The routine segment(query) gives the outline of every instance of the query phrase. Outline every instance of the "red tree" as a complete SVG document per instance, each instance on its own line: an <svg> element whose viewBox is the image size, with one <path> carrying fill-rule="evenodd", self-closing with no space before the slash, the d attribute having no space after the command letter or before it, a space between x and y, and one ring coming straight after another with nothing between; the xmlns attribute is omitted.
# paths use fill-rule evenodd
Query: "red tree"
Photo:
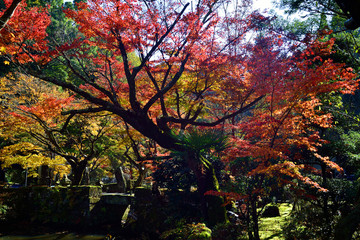
<svg viewBox="0 0 360 240"><path fill-rule="evenodd" d="M329 58L334 40L316 40L306 44L306 49L301 51L297 50L291 54L281 47L283 43L282 38L275 35L260 39L251 50L253 54L247 63L248 71L252 73L249 78L258 85L257 89L265 96L257 108L252 111L251 115L245 117L235 126L240 130L240 134L234 136L235 147L232 156L242 156L251 157L260 164L249 174L259 174L276 175L280 173L310 184L324 191L319 185L301 174L301 170L307 167L299 160L303 159L300 154L293 156L292 148L305 149L313 154L322 162L330 168L341 171L340 167L325 156L317 155L317 147L323 143L318 132L318 127L327 128L333 124L331 115L322 111L319 97L323 94L333 92L352 93L358 88L358 80L354 80L355 76L351 68L346 68L344 64L335 63ZM296 46L291 46L293 52Z"/></svg>
<svg viewBox="0 0 360 240"><path fill-rule="evenodd" d="M0 18L0 31L5 26L14 13L16 9L22 0L14 0L16 1L11 1L13 2L9 5L8 5L6 9L2 14Z"/></svg>
<svg viewBox="0 0 360 240"><path fill-rule="evenodd" d="M46 29L50 23L50 17L47 13L47 9L36 7L28 8L25 1L13 0L15 1L5 0L6 9L0 12L0 54L5 55L8 59L6 63L10 63L10 61L15 61L21 63L30 62L42 63L46 62L48 58L40 55L38 53L42 53L48 49L47 45L46 36L47 36Z"/></svg>

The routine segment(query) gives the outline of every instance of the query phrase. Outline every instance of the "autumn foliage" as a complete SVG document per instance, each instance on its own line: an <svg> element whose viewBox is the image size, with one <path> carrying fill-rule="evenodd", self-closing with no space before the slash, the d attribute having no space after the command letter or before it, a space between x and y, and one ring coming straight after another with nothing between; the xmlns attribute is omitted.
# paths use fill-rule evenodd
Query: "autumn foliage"
<svg viewBox="0 0 360 240"><path fill-rule="evenodd" d="M65 165L66 161L62 156L54 156L47 150L43 143L39 144L33 137L53 127L61 118L61 113L65 105L72 101L65 93L62 94L53 89L40 84L35 78L20 74L9 74L1 79L1 89L0 94L2 101L0 115L1 113L0 125L2 130L0 135L2 139L6 139L11 144L2 148L0 161L5 169L14 164L20 165L29 172L29 176L35 177L38 176L38 168L44 165L51 167L53 174L63 176L70 173L70 167ZM56 93L56 97L51 93Z"/></svg>
<svg viewBox="0 0 360 240"><path fill-rule="evenodd" d="M0 39L0 54L5 55L9 57L6 63L13 61L21 63L29 62L46 62L47 57L41 57L36 53L46 51L48 48L46 39L47 35L46 30L50 23L50 17L47 12L47 10L40 7L27 8L26 1L21 1L16 8L6 24L0 31L1 38ZM6 0L4 1L6 8L0 12L0 16L5 15L7 8L11 7L12 0Z"/></svg>
<svg viewBox="0 0 360 240"><path fill-rule="evenodd" d="M31 115L46 116L51 121L57 116L83 114L105 112L112 114L126 123L127 132L136 131L165 149L186 153L186 161L197 175L199 193L203 193L207 190L212 190L221 195L214 186L206 186L206 179L213 177L211 163L204 158L202 162L186 146L186 142L178 136L190 129L213 128L230 137L232 145L222 157L225 163L241 158L250 158L257 166L249 171L249 176L277 177L282 184L296 185L295 179L324 191L316 182L305 176L305 172L310 169L304 161L301 151L307 151L329 167L341 172L341 168L325 156L320 156L316 149L323 144L317 129L332 127L332 115L322 109L321 96L325 94L353 93L359 85L353 70L331 60L334 42L325 32L315 36L310 36L295 42L271 30L269 19L257 13L247 13L246 1L231 12L223 13L221 8L227 1L204 0L191 4L180 1L146 1L90 0L76 3L76 7L64 9L64 13L77 27L78 35L63 42L54 42L46 37L45 30L50 21L45 9L33 8L27 10L23 4L16 11L13 17L2 31L1 44L5 56L20 68L26 62L31 62L35 65L23 71L49 84L56 85L75 94L74 98L82 103L62 112L62 106L67 104L66 99L60 99L50 96L30 108L23 106L18 109ZM61 77L49 74L49 66L60 66L66 74ZM137 160L144 160L137 151L135 141L129 137ZM250 39L253 33L259 33L256 38ZM12 115L25 122L21 115ZM43 112L47 109L55 112Z"/></svg>
<svg viewBox="0 0 360 240"><path fill-rule="evenodd" d="M234 148L229 154L230 159L238 157L251 157L259 166L251 171L249 175L264 174L270 176L288 176L313 185L320 189L318 184L307 177L303 177L302 172L307 166L302 161L304 156L299 153L294 155L293 148L305 149L314 155L322 162L332 169L342 172L341 168L335 163L330 161L326 156L320 156L317 152L317 148L323 144L318 132L318 128L327 128L332 126L332 116L321 108L322 104L319 97L323 94L335 91L345 93L353 93L358 86L358 80L355 80L356 75L343 64L334 63L329 57L335 39L326 40L318 39L306 45L306 49L302 51L297 50L290 55L286 52L287 48L282 48L284 43L280 36L273 36L260 39L251 49L253 54L247 65L249 74L245 80L256 84L255 92L264 97L256 109L252 110L250 115L244 117L235 126L239 133L233 135ZM228 126L233 129L233 124Z"/></svg>

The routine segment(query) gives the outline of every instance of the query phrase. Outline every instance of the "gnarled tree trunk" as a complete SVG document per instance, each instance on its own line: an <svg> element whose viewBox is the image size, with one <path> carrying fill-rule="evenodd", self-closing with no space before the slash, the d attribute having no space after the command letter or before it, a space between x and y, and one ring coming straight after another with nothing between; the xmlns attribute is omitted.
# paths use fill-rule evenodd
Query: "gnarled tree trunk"
<svg viewBox="0 0 360 240"><path fill-rule="evenodd" d="M225 206L223 206L224 202L223 198L220 196L209 195L205 195L206 192L211 191L219 191L219 186L217 178L212 164L208 161L206 161L206 164L201 163L198 155L188 151L186 155L188 164L191 169L195 174L197 181L198 192L200 196L201 205L202 209L202 213L209 225L210 226L214 226L219 223L222 223L228 221Z"/></svg>
<svg viewBox="0 0 360 240"><path fill-rule="evenodd" d="M86 167L87 163L88 162L83 160L77 163L70 163L72 170L72 174L71 178L70 178L72 182L71 185L81 185L82 180Z"/></svg>

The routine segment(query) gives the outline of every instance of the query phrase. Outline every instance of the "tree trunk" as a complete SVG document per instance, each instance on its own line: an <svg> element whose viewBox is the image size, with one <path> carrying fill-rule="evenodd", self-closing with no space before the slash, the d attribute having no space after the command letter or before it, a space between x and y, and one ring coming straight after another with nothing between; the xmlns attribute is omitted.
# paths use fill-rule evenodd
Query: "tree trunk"
<svg viewBox="0 0 360 240"><path fill-rule="evenodd" d="M250 209L251 209L249 200L248 202L247 200L246 203L242 203L246 206L246 209L244 210L242 210L242 205L239 206L240 211L242 215L242 218L245 219L246 227L247 232L249 240L254 240L253 232L251 226L251 213Z"/></svg>
<svg viewBox="0 0 360 240"><path fill-rule="evenodd" d="M5 172L2 167L1 165L3 164L0 162L0 183L5 183L6 181Z"/></svg>
<svg viewBox="0 0 360 240"><path fill-rule="evenodd" d="M253 226L253 232L254 240L260 240L259 231L259 218L258 214L257 209L256 199L252 198L250 199L251 203L251 211Z"/></svg>
<svg viewBox="0 0 360 240"><path fill-rule="evenodd" d="M39 176L39 180L38 184L41 185L46 186L50 186L50 180L49 171L49 167L46 165L42 165L39 170L40 172Z"/></svg>
<svg viewBox="0 0 360 240"><path fill-rule="evenodd" d="M323 194L323 201L322 208L325 220L325 222L329 223L330 221L330 216L328 203L329 199L329 194L326 192L321 194ZM328 188L326 170L327 168L325 164L321 164L322 175L323 183L322 181L322 186L326 189ZM330 224L328 224L324 230L326 236L330 239L331 233L331 228L332 228Z"/></svg>
<svg viewBox="0 0 360 240"><path fill-rule="evenodd" d="M126 180L124 176L124 174L122 168L123 167L118 167L115 171L115 177L117 181L117 184L121 193L125 193L126 191L127 183L126 185Z"/></svg>
<svg viewBox="0 0 360 240"><path fill-rule="evenodd" d="M13 0L11 4L5 11L0 18L0 30L2 30L4 28L8 21L14 13L17 7L20 3L23 0Z"/></svg>
<svg viewBox="0 0 360 240"><path fill-rule="evenodd" d="M189 166L195 174L197 181L198 192L200 196L202 214L208 223L210 227L215 225L219 223L228 222L225 206L223 206L224 202L223 198L219 196L209 195L205 195L206 192L211 191L219 191L219 186L218 181L215 174L214 169L211 163L207 161L206 165L201 163L196 154L188 152L187 154L188 162Z"/></svg>
<svg viewBox="0 0 360 240"><path fill-rule="evenodd" d="M85 161L81 161L76 164L71 164L72 170L72 176L71 181L72 179L72 184L70 185L81 185L81 182L86 168L87 162Z"/></svg>

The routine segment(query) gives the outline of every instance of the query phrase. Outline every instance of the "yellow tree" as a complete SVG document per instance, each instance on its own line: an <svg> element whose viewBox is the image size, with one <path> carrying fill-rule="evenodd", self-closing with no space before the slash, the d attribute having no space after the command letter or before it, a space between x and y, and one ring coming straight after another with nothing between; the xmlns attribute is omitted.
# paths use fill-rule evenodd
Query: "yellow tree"
<svg viewBox="0 0 360 240"><path fill-rule="evenodd" d="M56 87L45 84L32 77L20 74L10 74L2 79L3 90L2 96L5 101L3 104L2 135L6 138L11 138L16 144L3 148L3 156L4 166L8 166L12 164L17 163L26 168L34 169L42 165L54 166L55 163L65 166L65 162L71 166L72 178L72 183L76 185L80 184L86 168L95 169L107 159L103 157L112 142L111 137L107 134L116 124L109 115L105 116L103 115L95 114L84 116L80 115L78 116L65 116L60 113L68 107L76 107L79 102L74 105L74 98L70 96L67 92L61 91ZM51 155L55 156L52 160L49 156Z"/></svg>
<svg viewBox="0 0 360 240"><path fill-rule="evenodd" d="M18 164L29 171L29 176L36 176L38 175L37 171L40 166L49 166L53 171L55 175L58 174L63 175L68 174L70 169L65 163L66 163L65 159L59 156L52 157L49 151L42 147L37 145L30 135L30 132L40 128L33 122L25 122L18 118L14 113L20 110L19 106L27 106L43 100L44 96L44 92L49 92L50 88L39 82L35 78L20 74L10 74L5 77L1 78L0 94L2 99L1 104L0 120L1 130L0 134L2 138L7 140L12 144L1 149L1 156L0 160L3 168L9 167L14 164Z"/></svg>

